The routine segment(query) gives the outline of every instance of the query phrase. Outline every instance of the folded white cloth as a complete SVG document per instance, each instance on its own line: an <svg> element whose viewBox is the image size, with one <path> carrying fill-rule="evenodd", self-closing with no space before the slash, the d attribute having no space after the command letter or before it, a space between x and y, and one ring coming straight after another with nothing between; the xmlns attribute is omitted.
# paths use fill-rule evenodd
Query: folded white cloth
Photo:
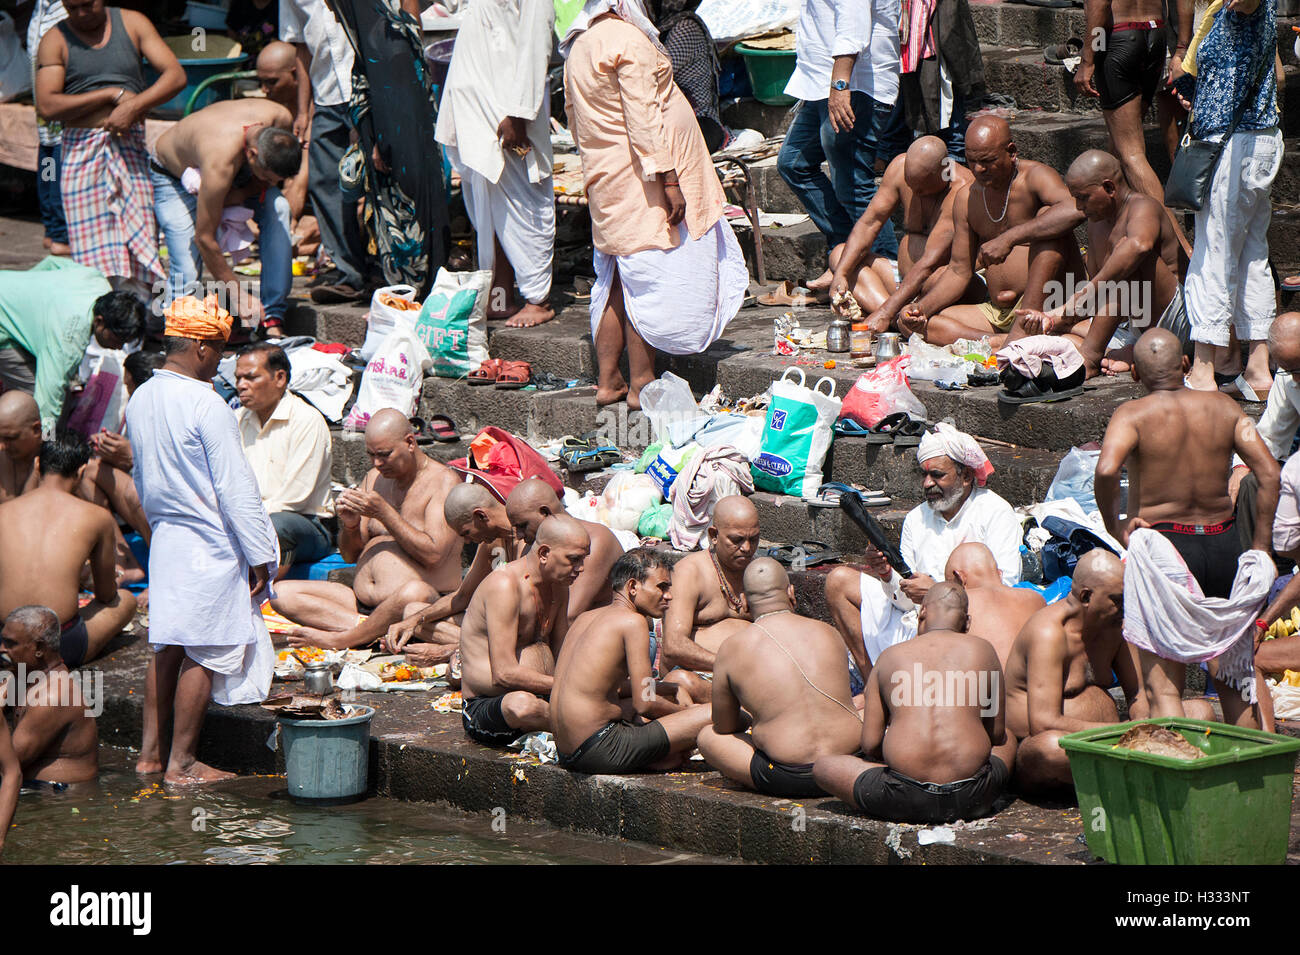
<svg viewBox="0 0 1300 955"><path fill-rule="evenodd" d="M1276 569L1268 554L1253 549L1242 554L1229 598L1207 598L1174 545L1156 530L1141 528L1131 533L1124 578L1125 603L1124 636L1129 643L1169 660L1193 664L1220 657L1219 679L1241 690L1244 698L1253 702L1253 626L1276 577Z"/></svg>

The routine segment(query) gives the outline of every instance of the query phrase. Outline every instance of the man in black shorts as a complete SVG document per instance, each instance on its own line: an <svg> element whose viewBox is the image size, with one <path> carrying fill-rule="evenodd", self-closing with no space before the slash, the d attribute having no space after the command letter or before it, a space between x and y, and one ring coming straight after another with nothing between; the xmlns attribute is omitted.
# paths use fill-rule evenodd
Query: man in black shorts
<svg viewBox="0 0 1300 955"><path fill-rule="evenodd" d="M827 756L815 761L814 776L823 789L874 817L912 823L941 823L987 815L1007 785L1016 747L1015 737L1005 730L1005 684L996 651L985 639L969 634L968 598L960 585L940 581L927 592L919 612L917 637L884 650L874 664L865 689L862 749L868 760L852 756Z"/></svg>
<svg viewBox="0 0 1300 955"><path fill-rule="evenodd" d="M623 554L611 568L612 604L586 612L575 618L557 659L551 698L551 715L561 767L590 774L619 774L674 769L694 747L700 730L712 719L708 704L692 704L684 687L654 681L649 646L650 622L663 616L671 599L670 558L650 548L637 548Z"/></svg>
<svg viewBox="0 0 1300 955"><path fill-rule="evenodd" d="M1182 383L1187 366L1178 337L1165 329L1151 329L1135 343L1133 377L1150 392L1117 408L1108 424L1095 474L1096 499L1108 532L1128 548L1133 531L1148 528L1165 537L1182 558L1206 598L1224 598L1233 592L1243 548L1233 525L1233 503L1227 490L1234 451L1258 478L1257 519L1251 550L1270 554L1272 527L1279 494L1279 467L1251 420L1234 400L1221 393L1191 390ZM1161 607L1146 599L1125 604L1125 636L1138 647L1151 717L1186 715L1182 703L1186 661L1205 659L1205 653L1188 655L1177 651L1177 643L1200 638L1181 631L1173 634ZM1241 693L1224 692L1224 686L1251 694L1243 680L1253 685L1253 670L1247 659L1235 662L1231 673L1219 673L1211 662L1226 721L1252 725L1251 713ZM1224 621L1229 611L1223 606L1199 609L1195 623L1208 633ZM1119 522L1119 480L1125 467L1129 476L1128 520ZM1130 613L1150 622L1145 628L1162 645L1147 647ZM1125 587L1136 566L1130 556ZM1262 609L1267 586L1252 614ZM1216 658L1229 662L1227 652Z"/></svg>
<svg viewBox="0 0 1300 955"><path fill-rule="evenodd" d="M1162 0L1085 0L1087 29L1074 81L1081 95L1098 97L1115 155L1121 162L1126 179L1131 187L1163 202L1163 185L1147 160L1142 118L1151 105L1165 71L1166 45ZM1190 256L1190 246L1175 219L1180 243Z"/></svg>

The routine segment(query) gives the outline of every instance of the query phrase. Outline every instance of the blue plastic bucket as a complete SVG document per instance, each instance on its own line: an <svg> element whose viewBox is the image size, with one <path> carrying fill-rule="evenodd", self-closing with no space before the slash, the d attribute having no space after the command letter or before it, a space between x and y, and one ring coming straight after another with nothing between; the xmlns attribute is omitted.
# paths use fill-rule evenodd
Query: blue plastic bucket
<svg viewBox="0 0 1300 955"><path fill-rule="evenodd" d="M232 72L243 68L250 57L242 55L236 57L208 58L178 58L187 76L187 85L175 96L152 111L159 116L181 118L192 94L204 80L222 73ZM208 87L195 103L194 112L229 96L229 89L219 83ZM147 65L145 71L146 82L151 84L157 80L159 74Z"/></svg>
<svg viewBox="0 0 1300 955"><path fill-rule="evenodd" d="M314 803L341 803L355 801L364 797L368 785L370 723L375 711L373 707L350 703L349 710L353 715L340 720L301 719L279 718L281 741L284 753L289 796L292 800Z"/></svg>

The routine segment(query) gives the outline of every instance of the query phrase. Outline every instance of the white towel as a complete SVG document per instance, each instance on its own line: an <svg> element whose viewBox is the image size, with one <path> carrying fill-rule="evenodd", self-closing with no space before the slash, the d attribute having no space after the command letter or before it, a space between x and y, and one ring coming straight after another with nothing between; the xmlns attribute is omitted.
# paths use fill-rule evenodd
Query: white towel
<svg viewBox="0 0 1300 955"><path fill-rule="evenodd" d="M1140 527L1131 534L1124 576L1125 603L1124 636L1129 643L1169 660L1193 664L1220 657L1219 679L1243 691L1243 697L1253 701L1253 624L1265 602L1277 572L1268 554L1254 549L1242 554L1229 598L1207 598L1172 543L1157 531Z"/></svg>

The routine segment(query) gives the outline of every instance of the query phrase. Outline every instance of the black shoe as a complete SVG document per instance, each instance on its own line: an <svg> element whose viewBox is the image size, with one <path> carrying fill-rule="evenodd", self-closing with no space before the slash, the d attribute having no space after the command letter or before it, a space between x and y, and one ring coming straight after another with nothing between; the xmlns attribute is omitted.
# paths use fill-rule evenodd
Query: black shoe
<svg viewBox="0 0 1300 955"><path fill-rule="evenodd" d="M368 296L364 289L357 289L345 283L340 282L333 284L323 284L311 290L310 296L313 303L323 305L360 303L366 301Z"/></svg>
<svg viewBox="0 0 1300 955"><path fill-rule="evenodd" d="M343 272L336 268L332 268L317 273L310 281L306 283L306 288L315 288L324 285L333 285L341 283L344 278Z"/></svg>

